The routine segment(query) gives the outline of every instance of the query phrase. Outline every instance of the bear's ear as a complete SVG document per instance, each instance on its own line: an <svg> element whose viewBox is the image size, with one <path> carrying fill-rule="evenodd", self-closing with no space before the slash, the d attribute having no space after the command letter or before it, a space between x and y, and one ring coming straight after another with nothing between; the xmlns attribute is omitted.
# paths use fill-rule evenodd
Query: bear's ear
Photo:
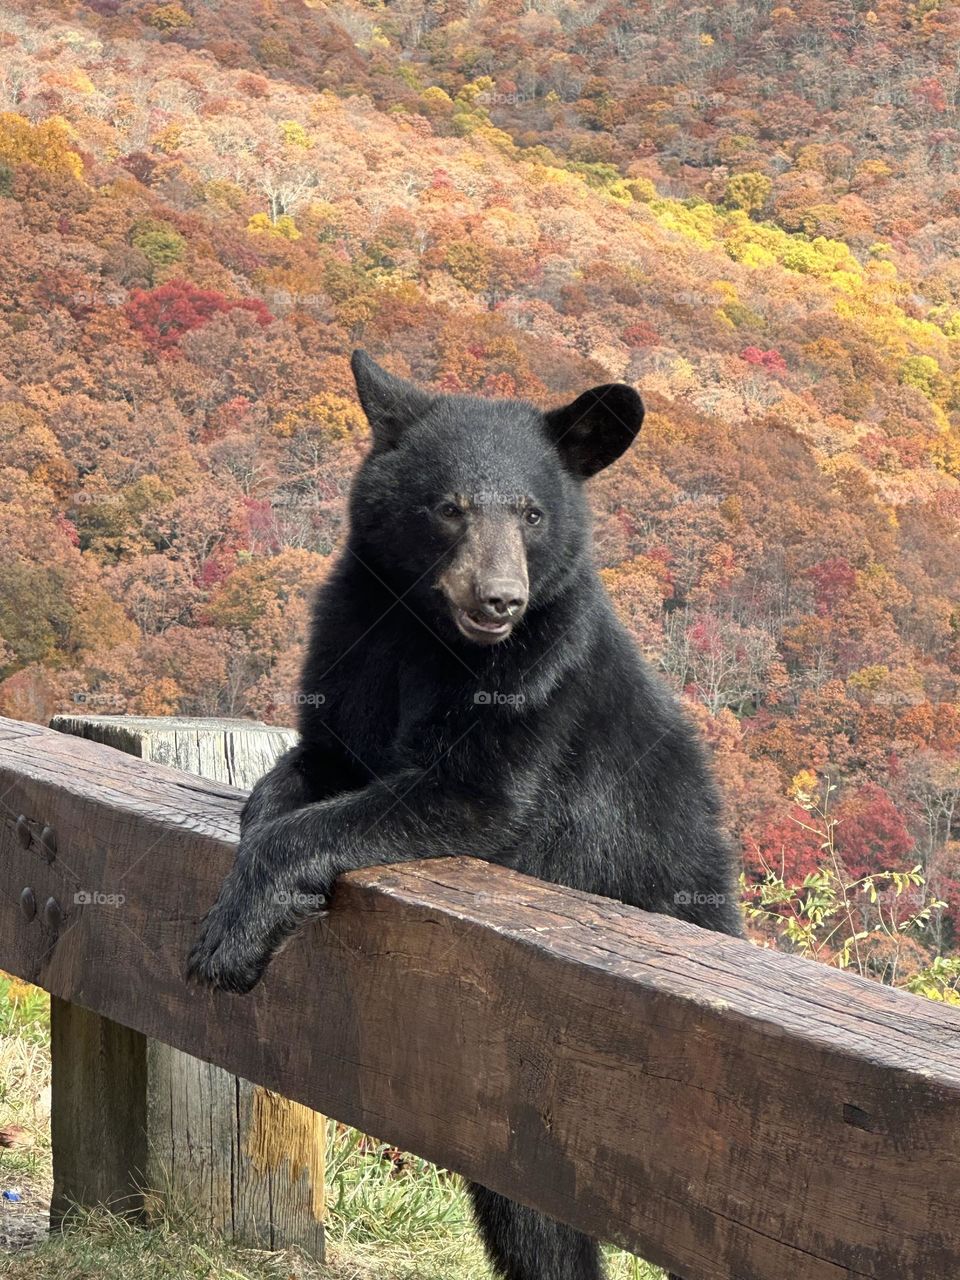
<svg viewBox="0 0 960 1280"><path fill-rule="evenodd" d="M569 405L547 412L545 416L548 433L556 446L567 469L584 478L594 475L615 461L629 446L639 432L644 416L644 406L638 393L629 385L618 383L598 386L584 393Z"/></svg>
<svg viewBox="0 0 960 1280"><path fill-rule="evenodd" d="M434 397L408 381L387 372L364 351L357 348L353 353L351 363L361 404L371 426L375 449L389 449L396 446L405 429L423 415L434 401Z"/></svg>

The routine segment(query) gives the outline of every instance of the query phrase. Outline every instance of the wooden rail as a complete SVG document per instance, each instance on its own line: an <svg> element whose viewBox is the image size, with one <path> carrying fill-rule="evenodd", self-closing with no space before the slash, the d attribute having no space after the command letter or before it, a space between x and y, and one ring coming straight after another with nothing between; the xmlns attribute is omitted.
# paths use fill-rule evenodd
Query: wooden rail
<svg viewBox="0 0 960 1280"><path fill-rule="evenodd" d="M189 942L234 853L241 793L31 725L0 720L0 966L56 994L427 1157L695 1280L956 1280L960 1271L960 1012L864 980L461 857L353 873L339 883L331 917L302 931L250 998L198 992L180 977ZM82 893L106 895L100 904L75 900Z"/></svg>

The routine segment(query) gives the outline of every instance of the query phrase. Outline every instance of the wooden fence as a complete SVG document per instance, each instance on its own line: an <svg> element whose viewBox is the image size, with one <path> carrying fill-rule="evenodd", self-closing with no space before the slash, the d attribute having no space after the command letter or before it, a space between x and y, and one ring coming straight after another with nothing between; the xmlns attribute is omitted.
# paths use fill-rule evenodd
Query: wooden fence
<svg viewBox="0 0 960 1280"><path fill-rule="evenodd" d="M695 1280L958 1280L960 1258L960 1012L841 973L463 857L351 873L339 883L331 916L302 931L249 998L197 991L181 980L186 951L235 851L241 792L36 726L0 720L0 967L140 1034L167 1043L423 1156ZM110 1104L131 1122L120 1096Z"/></svg>

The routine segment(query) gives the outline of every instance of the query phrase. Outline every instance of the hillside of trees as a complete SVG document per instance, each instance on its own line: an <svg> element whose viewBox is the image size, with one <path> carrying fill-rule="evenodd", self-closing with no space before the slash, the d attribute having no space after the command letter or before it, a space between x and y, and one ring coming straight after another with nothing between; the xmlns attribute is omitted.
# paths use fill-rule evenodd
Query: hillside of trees
<svg viewBox="0 0 960 1280"><path fill-rule="evenodd" d="M797 885L830 856L851 879L922 866L924 920L894 947L904 975L955 948L960 928L960 140L960 5L949 2L770 5L558 0L333 0L70 0L0 12L0 714L44 722L57 711L250 715L289 725L309 601L343 535L345 489L368 440L349 377L349 351L361 344L392 370L444 389L556 402L598 382L624 378L642 389L649 415L638 445L593 487L598 558L618 611L647 654L682 694L712 745L749 881L769 870Z"/></svg>

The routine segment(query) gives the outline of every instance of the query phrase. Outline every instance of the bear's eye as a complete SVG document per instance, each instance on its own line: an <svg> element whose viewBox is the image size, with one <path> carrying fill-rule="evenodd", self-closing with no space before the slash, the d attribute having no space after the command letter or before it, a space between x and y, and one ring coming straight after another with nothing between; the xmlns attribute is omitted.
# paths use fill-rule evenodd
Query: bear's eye
<svg viewBox="0 0 960 1280"><path fill-rule="evenodd" d="M540 524L543 518L543 512L536 508L530 508L525 513L525 520L527 524L534 526Z"/></svg>
<svg viewBox="0 0 960 1280"><path fill-rule="evenodd" d="M461 518L463 513L460 507L451 502L445 502L438 505L437 512L442 518L452 520Z"/></svg>

